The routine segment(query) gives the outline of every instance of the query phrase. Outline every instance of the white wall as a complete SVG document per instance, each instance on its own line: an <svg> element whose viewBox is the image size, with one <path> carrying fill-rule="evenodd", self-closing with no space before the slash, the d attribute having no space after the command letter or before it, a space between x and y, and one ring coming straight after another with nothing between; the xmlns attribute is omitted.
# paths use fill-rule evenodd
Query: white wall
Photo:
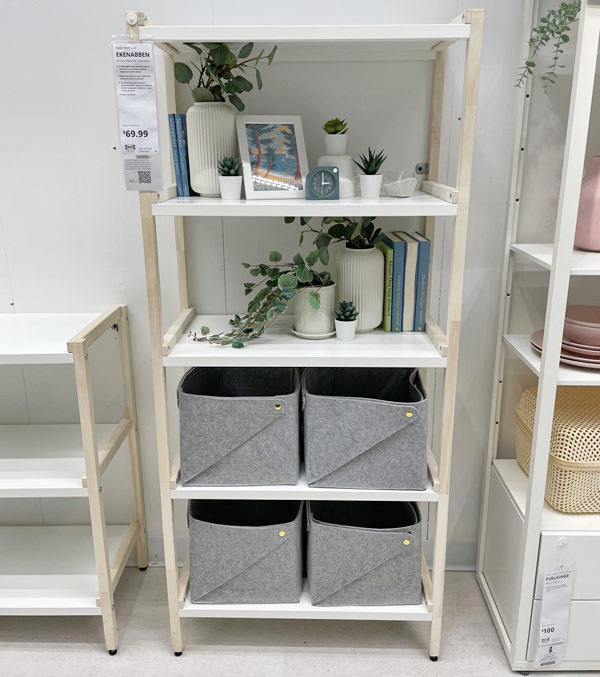
<svg viewBox="0 0 600 677"><path fill-rule="evenodd" d="M111 35L123 32L123 11L133 7L116 0L93 4L64 0L30 5L4 0L0 35L3 93L0 102L0 312L67 311L99 311L116 301L129 303L147 504L151 556L160 560L160 524L145 284L137 196L124 190L118 153L110 44ZM486 441L510 152L514 119L514 75L518 60L522 4L517 0L474 2L486 12L467 266L451 504L449 563L454 566L473 566L479 511L482 459ZM303 117L309 162L321 154L319 125L329 115L348 117L351 125L350 151L356 153L367 145L384 146L390 153L389 164L411 168L426 157L431 63L408 62L325 64L276 62L263 72L265 89L247 97L247 112L298 113ZM409 1L380 0L285 3L264 0L259 7L241 1L187 0L176 3L150 0L141 8L158 24L353 23L447 22L466 7L455 0ZM214 221L186 225L191 297L203 312L222 312L241 309L239 261L272 245L286 250L296 245L297 234L275 222ZM0 422L76 420L71 374L66 368L43 370L13 368L0 370ZM0 501L0 521L6 523L72 519L72 504L57 501ZM110 358L112 337L107 339L97 355L98 407L102 420L114 420L120 396L111 390ZM458 130L462 58L458 49L451 48L446 127ZM128 509L116 478L108 515L124 522ZM169 320L174 308L173 257L163 268ZM444 151L450 179L456 156L456 133ZM80 502L75 519L86 519L86 505ZM444 298L448 267L442 266L441 276ZM159 235L167 244L171 234L165 227ZM446 239L450 234L448 226L439 225ZM182 92L181 111L188 104Z"/></svg>

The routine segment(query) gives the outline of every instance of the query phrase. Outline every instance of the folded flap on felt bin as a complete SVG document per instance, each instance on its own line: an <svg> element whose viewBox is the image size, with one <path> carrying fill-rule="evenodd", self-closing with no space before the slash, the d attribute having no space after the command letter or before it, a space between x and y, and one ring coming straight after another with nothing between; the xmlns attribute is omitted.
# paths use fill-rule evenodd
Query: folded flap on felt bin
<svg viewBox="0 0 600 677"><path fill-rule="evenodd" d="M307 477L309 482L315 482L334 472L354 459L418 420L420 415L419 410L413 406L372 400L310 396L306 406L320 407L320 399L326 403L328 415L326 432L320 427L312 431L308 430L311 425L318 425L314 417L308 416L304 419L308 440L326 437L324 443L330 446L327 454L311 454L307 459ZM362 420L369 421L369 425L360 425Z"/></svg>
<svg viewBox="0 0 600 677"><path fill-rule="evenodd" d="M310 593L313 604L319 603L369 574L390 560L400 556L405 556L418 544L412 534L400 528L395 530L374 530L325 524L313 520L314 527L318 530L318 542L314 540L316 535L313 530L313 547L318 548L319 570L323 573L317 578L312 575ZM355 555L351 559L347 558L347 530L352 531L352 539ZM404 540L409 540L411 544L405 545Z"/></svg>
<svg viewBox="0 0 600 677"><path fill-rule="evenodd" d="M281 400L254 398L247 399L241 398L211 398L207 397L202 400L201 416L187 416L185 429L181 431L182 443L196 450L195 454L187 454L182 458L181 479L182 483L188 482L250 440L286 413L286 401ZM180 404L183 413L186 403L184 399Z"/></svg>
<svg viewBox="0 0 600 677"><path fill-rule="evenodd" d="M292 525L272 525L261 527L243 527L202 523L202 532L201 539L197 544L198 551L195 555L200 561L200 570L211 573L196 582L196 591L200 598L223 586L287 543L292 535ZM285 531L284 536L280 535L281 531Z"/></svg>

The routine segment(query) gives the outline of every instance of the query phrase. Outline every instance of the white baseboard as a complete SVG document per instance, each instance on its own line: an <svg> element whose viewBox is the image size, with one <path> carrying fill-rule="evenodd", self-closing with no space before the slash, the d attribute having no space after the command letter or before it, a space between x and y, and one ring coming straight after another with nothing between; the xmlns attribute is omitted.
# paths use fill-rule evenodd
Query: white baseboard
<svg viewBox="0 0 600 677"><path fill-rule="evenodd" d="M446 570L451 571L475 571L477 549L477 542L469 542L449 541L447 547ZM149 537L148 541L150 566L164 566L163 544L162 539ZM188 551L188 543L186 538L177 538L177 549L178 561L182 563ZM430 568L432 562L433 544L433 540L425 540L422 545L425 556Z"/></svg>

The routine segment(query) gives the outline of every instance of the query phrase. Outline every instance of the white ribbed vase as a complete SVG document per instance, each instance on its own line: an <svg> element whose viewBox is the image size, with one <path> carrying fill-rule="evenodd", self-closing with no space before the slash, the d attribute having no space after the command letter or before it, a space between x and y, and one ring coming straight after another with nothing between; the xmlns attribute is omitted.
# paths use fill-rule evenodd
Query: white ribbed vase
<svg viewBox="0 0 600 677"><path fill-rule="evenodd" d="M220 197L220 191L218 173L218 162L224 157L238 156L238 148L235 123L236 115L234 109L228 103L212 102L196 103L187 110L186 118L190 181L193 190L205 197Z"/></svg>
<svg viewBox="0 0 600 677"><path fill-rule="evenodd" d="M304 288L297 292L295 298L295 309L294 328L298 333L305 334L320 335L332 333L335 327L334 322L335 296L336 285L333 284L325 287L310 287ZM309 302L309 291L319 291L320 301L320 307L318 310L312 307Z"/></svg>
<svg viewBox="0 0 600 677"><path fill-rule="evenodd" d="M381 251L375 247L364 249L357 249L345 247L340 253L337 260L337 297L338 301L352 301L359 312L356 332L367 332L377 327L381 324L383 317L384 273L384 257Z"/></svg>
<svg viewBox="0 0 600 677"><path fill-rule="evenodd" d="M594 156L591 160L582 182L574 244L577 248L590 251L600 251L600 157Z"/></svg>

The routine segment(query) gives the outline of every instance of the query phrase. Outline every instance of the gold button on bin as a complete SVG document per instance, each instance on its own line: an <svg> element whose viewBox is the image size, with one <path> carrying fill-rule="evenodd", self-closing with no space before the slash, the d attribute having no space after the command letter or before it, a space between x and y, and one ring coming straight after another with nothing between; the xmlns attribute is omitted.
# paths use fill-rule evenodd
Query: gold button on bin
<svg viewBox="0 0 600 677"><path fill-rule="evenodd" d="M409 539L405 539L403 542L404 545L408 545L410 544L410 540Z"/></svg>
<svg viewBox="0 0 600 677"><path fill-rule="evenodd" d="M274 409L278 411L281 410L282 406L281 403L277 403L274 405Z"/></svg>
<svg viewBox="0 0 600 677"><path fill-rule="evenodd" d="M286 531L284 530L280 530L279 532L279 536L282 537L286 535Z"/></svg>
<svg viewBox="0 0 600 677"><path fill-rule="evenodd" d="M405 415L408 418L412 418L414 415L414 413L410 411L407 411Z"/></svg>

